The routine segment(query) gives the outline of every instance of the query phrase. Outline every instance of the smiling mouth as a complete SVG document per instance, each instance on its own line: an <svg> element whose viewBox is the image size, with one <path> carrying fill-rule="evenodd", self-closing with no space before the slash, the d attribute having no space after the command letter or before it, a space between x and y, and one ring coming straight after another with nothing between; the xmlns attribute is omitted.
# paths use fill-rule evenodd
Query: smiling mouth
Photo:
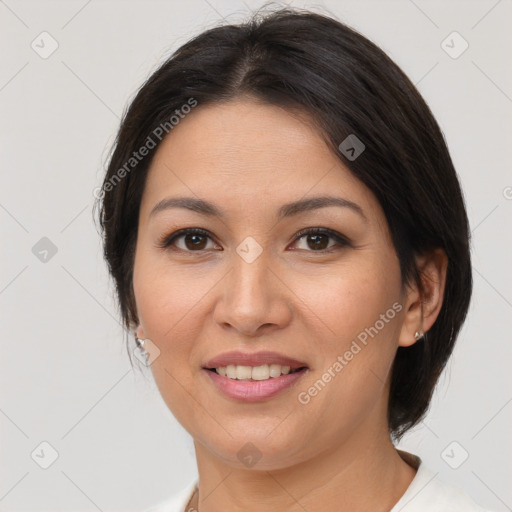
<svg viewBox="0 0 512 512"><path fill-rule="evenodd" d="M263 381L281 377L282 376L301 372L307 370L308 366L303 366L295 368L289 366L277 364L265 364L257 366L235 365L230 365L213 368L206 368L207 370L229 379L243 381Z"/></svg>

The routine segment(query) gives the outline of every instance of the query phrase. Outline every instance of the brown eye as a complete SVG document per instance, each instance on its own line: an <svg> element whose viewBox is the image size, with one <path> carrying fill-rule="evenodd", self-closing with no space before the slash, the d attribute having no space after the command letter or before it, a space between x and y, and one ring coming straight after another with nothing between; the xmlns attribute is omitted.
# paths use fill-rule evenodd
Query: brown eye
<svg viewBox="0 0 512 512"><path fill-rule="evenodd" d="M168 236L163 237L157 245L161 248L165 248L179 250L186 252L198 252L209 249L208 245L208 241L213 242L210 235L207 231L197 228L188 228L186 229L180 230Z"/></svg>
<svg viewBox="0 0 512 512"><path fill-rule="evenodd" d="M303 249L310 252L328 252L332 249L340 248L350 246L350 242L340 234L334 231L323 228L310 228L303 230L296 235L295 242L300 242L301 240L305 240L305 247L296 247L299 249ZM330 244L331 239L334 243Z"/></svg>
<svg viewBox="0 0 512 512"><path fill-rule="evenodd" d="M324 234L313 234L311 235L306 235L307 245L311 248L317 250L317 249L322 250L327 248L329 239L329 236Z"/></svg>
<svg viewBox="0 0 512 512"><path fill-rule="evenodd" d="M202 235L194 234L187 234L182 236L187 249L194 250L196 249L201 250L205 248L206 244L206 237Z"/></svg>

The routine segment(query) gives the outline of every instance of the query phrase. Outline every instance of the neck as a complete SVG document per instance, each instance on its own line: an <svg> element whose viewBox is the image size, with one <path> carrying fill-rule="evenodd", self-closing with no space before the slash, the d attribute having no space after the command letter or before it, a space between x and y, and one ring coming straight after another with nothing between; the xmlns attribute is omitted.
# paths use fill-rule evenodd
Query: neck
<svg viewBox="0 0 512 512"><path fill-rule="evenodd" d="M302 510L315 510L343 512L369 510L376 512L388 512L404 493L415 475L415 470L401 458L390 440L388 432L368 432L362 424L350 439L334 448L330 448L310 459L288 467L272 470L238 469L220 460L199 443L195 443L199 475L199 496L195 495L189 505L199 512L238 511L250 512L265 510L269 512L284 512Z"/></svg>

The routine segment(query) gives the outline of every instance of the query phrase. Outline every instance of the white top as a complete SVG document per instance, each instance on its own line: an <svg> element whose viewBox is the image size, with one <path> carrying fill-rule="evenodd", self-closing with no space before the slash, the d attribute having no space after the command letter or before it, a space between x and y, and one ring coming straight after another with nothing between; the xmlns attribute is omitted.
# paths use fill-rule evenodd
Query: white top
<svg viewBox="0 0 512 512"><path fill-rule="evenodd" d="M447 484L437 478L435 474L426 467L419 457L404 451L398 450L401 457L417 469L417 473L407 489L400 499L389 512L491 512L480 507L465 493L457 488ZM185 509L196 488L197 480L194 480L179 492L167 500L156 505L143 512L187 512Z"/></svg>

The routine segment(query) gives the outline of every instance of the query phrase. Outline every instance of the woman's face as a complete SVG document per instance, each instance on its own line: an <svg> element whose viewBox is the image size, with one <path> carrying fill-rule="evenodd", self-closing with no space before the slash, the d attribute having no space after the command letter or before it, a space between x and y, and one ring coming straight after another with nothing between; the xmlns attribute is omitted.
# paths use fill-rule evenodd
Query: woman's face
<svg viewBox="0 0 512 512"><path fill-rule="evenodd" d="M278 469L310 459L323 452L344 446L359 450L387 430L386 415L390 371L408 306L402 291L399 262L391 242L385 217L374 195L343 166L314 129L282 109L241 98L221 105L198 106L174 128L158 149L148 175L141 206L134 271L134 291L140 324L136 334L153 342L161 352L151 365L160 393L170 409L203 450L235 467L248 466L249 455L258 469ZM246 360L239 354L218 363L221 367L239 362L241 367L227 368L228 374L252 379L232 379L206 369L212 359L234 351L248 355L272 352L265 358ZM292 367L308 367L296 373L277 377L286 364L280 357L293 359ZM171 198L189 198L189 208L160 203ZM194 201L208 202L217 212L191 210ZM196 228L208 232L179 235L172 241L170 235L185 228ZM296 235L307 227L330 230L332 234L319 233ZM335 198L329 205L312 199Z"/></svg>

